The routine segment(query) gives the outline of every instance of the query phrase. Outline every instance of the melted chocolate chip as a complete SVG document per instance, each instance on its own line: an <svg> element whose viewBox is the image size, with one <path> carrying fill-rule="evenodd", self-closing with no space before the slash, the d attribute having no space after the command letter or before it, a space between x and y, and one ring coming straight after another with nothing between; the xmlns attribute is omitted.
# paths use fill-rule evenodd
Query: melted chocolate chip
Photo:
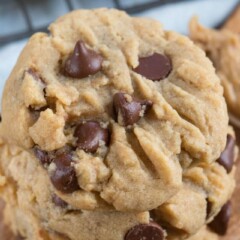
<svg viewBox="0 0 240 240"><path fill-rule="evenodd" d="M44 151L37 147L34 147L34 152L35 156L39 159L42 165L49 165L51 163L51 159L46 151Z"/></svg>
<svg viewBox="0 0 240 240"><path fill-rule="evenodd" d="M93 153L96 152L99 146L101 141L108 145L109 141L109 130L105 128L102 128L100 124L98 122L94 121L87 121L87 122L79 124L76 128L74 134L75 137L77 137L77 147L84 150L85 152L89 152Z"/></svg>
<svg viewBox="0 0 240 240"><path fill-rule="evenodd" d="M172 64L170 59L166 56L158 53L154 53L153 55L147 57L139 58L139 65L133 70L136 72L140 74L148 79L150 79L154 81L158 81L163 79L167 77L170 73L172 69Z"/></svg>
<svg viewBox="0 0 240 240"><path fill-rule="evenodd" d="M124 126L132 125L138 121L141 117L141 113L143 114L147 109L148 108L152 106L152 102L148 100L145 100L141 101L131 97L131 96L121 92L115 94L113 98L113 102L114 112L116 116L116 121L117 119L118 123Z"/></svg>
<svg viewBox="0 0 240 240"><path fill-rule="evenodd" d="M56 189L62 192L67 193L71 193L79 189L79 187L74 167L72 165L72 158L71 154L66 153L62 153L62 154L56 156L53 160L56 166L56 168L53 172L51 178L51 180Z"/></svg>
<svg viewBox="0 0 240 240"><path fill-rule="evenodd" d="M208 224L209 228L216 233L220 235L225 235L227 231L228 225L230 218L232 210L230 201L228 201L222 208L220 212L218 214L213 220L212 222Z"/></svg>
<svg viewBox="0 0 240 240"><path fill-rule="evenodd" d="M68 205L68 203L63 200L58 196L55 194L52 196L52 202L57 206L62 208L66 208Z"/></svg>
<svg viewBox="0 0 240 240"><path fill-rule="evenodd" d="M73 78L84 78L90 75L92 75L98 72L101 68L103 60L102 56L96 52L92 50L88 49L83 41L78 41L76 44L73 52L66 61L64 67L64 74Z"/></svg>
<svg viewBox="0 0 240 240"><path fill-rule="evenodd" d="M164 232L162 228L157 224L153 222L152 222L148 224L140 224L135 226L127 232L126 236L125 236L124 240L145 240L163 240L164 238Z"/></svg>
<svg viewBox="0 0 240 240"><path fill-rule="evenodd" d="M221 154L217 162L221 165L226 169L227 173L230 173L234 164L234 154L235 140L229 133L227 136L227 141L226 146L224 150Z"/></svg>

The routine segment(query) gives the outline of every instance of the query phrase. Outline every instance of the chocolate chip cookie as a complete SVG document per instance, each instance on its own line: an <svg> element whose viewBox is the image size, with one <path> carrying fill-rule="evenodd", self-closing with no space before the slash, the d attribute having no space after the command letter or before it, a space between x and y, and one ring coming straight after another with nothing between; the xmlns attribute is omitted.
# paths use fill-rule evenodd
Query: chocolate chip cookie
<svg viewBox="0 0 240 240"><path fill-rule="evenodd" d="M28 239L42 239L52 233L74 240L79 239L92 240L95 235L100 240L116 240L149 239L153 240L174 239L183 239L193 235L216 215L229 199L233 190L234 136L230 136L225 151L228 129L228 117L222 88L213 67L203 52L187 38L176 33L164 31L160 23L154 20L129 17L126 13L112 9L78 10L60 18L49 27L50 34L38 33L32 36L22 53L5 86L2 104L2 122L0 126L0 134L4 142L0 150L1 172L7 183L3 186L5 199L11 198L6 212L13 229ZM218 156L229 149L230 155Z"/></svg>
<svg viewBox="0 0 240 240"><path fill-rule="evenodd" d="M228 202L234 187L234 179L233 175L234 171L228 173L226 168L217 161L210 165L201 165L192 166L185 170L183 176L183 183L178 193L161 205L153 210L141 212L121 212L105 206L105 209L97 210L85 210L80 207L84 204L94 204L95 199L76 190L69 198L65 197L66 193L61 192L66 189L55 190L55 186L51 184L52 180L48 177L48 173L33 154L16 146L7 144L1 141L0 148L0 184L1 197L3 197L6 203L5 214L5 221L7 225L14 233L28 240L32 239L41 240L51 239L56 240L77 240L81 239L88 240L92 240L94 236L98 236L98 240L130 240L135 239L139 240L144 238L148 240L174 240L185 239L192 235L192 239L201 240L207 239L207 236L218 236L208 232L212 231L220 235L226 232L230 215L231 206ZM229 156L234 156L234 149L227 145L221 156L226 156L229 151ZM75 197L81 199L81 205L78 207L72 204L70 199ZM69 158L62 153L60 160L62 166ZM209 223L209 231L200 229ZM73 170L65 172L64 169L62 173L64 177ZM229 159L230 163L234 159Z"/></svg>
<svg viewBox="0 0 240 240"><path fill-rule="evenodd" d="M240 120L239 122L240 114L240 93L239 89L240 83L239 78L240 72L239 68L240 58L240 41L238 33L234 33L227 29L218 30L208 29L204 27L199 24L196 18L193 18L190 24L190 35L194 42L198 44L206 53L207 56L211 59L218 75L224 88L224 93L230 114L230 118L235 125L240 126Z"/></svg>

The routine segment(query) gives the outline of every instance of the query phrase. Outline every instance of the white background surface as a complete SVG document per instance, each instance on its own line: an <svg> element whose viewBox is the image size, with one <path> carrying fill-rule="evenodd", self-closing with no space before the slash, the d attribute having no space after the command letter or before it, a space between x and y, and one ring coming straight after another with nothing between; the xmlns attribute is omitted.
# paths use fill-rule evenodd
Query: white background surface
<svg viewBox="0 0 240 240"><path fill-rule="evenodd" d="M201 23L206 26L213 27L217 25L224 19L225 19L236 5L239 0L199 0L197 1L189 1L183 2L176 4L169 4L162 7L147 11L140 14L141 16L145 16L157 19L163 23L165 29L177 31L187 35L188 29L188 23L191 17L195 15L199 17ZM11 70L15 63L19 54L26 43L26 40L22 40L17 42L6 45L0 49L0 98L1 96L4 84L11 71ZM2 24L5 24L0 22L0 29L3 29Z"/></svg>

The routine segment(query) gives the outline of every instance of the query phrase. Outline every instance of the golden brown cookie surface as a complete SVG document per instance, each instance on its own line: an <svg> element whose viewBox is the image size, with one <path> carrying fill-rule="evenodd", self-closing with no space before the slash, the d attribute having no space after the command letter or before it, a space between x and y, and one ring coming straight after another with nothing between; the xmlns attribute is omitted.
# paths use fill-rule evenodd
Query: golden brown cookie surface
<svg viewBox="0 0 240 240"><path fill-rule="evenodd" d="M42 240L47 237L51 238L51 234L65 236L72 240L92 240L92 235L97 236L99 240L129 240L136 236L141 239L157 236L157 240L174 239L175 232L179 232L178 237L185 238L194 234L216 214L230 197L234 186L233 174L234 146L234 136L226 145L228 124L226 105L223 96L223 90L211 64L202 51L187 38L175 33L164 31L159 23L153 20L130 17L124 13L116 10L99 9L77 11L64 16L50 26L51 35L40 33L33 36L23 51L17 64L7 82L3 98L3 119L0 128L0 133L4 140L0 148L0 173L8 179L3 185L3 197L8 201L6 212L7 220L28 239ZM149 213L151 209L156 209L155 217L159 224L153 223ZM193 211L186 210L188 200ZM230 158L223 157L230 152Z"/></svg>
<svg viewBox="0 0 240 240"><path fill-rule="evenodd" d="M202 48L213 63L214 66L224 88L224 93L230 114L234 116L239 120L240 114L239 110L240 106L240 93L239 89L240 85L239 77L240 73L239 69L240 59L240 39L238 34L228 29L224 28L220 30L208 29L200 25L194 17L190 24L190 36L194 42Z"/></svg>

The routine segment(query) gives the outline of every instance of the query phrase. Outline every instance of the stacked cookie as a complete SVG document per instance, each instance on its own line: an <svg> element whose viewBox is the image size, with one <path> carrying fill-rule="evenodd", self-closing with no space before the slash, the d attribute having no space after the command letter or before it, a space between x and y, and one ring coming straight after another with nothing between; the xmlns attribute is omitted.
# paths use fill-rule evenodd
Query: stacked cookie
<svg viewBox="0 0 240 240"><path fill-rule="evenodd" d="M240 43L239 34L235 32L233 27L224 28L220 30L207 29L199 24L196 18L193 18L190 23L190 35L194 42L202 48L206 53L207 57L212 61L218 75L224 88L224 96L226 100L230 117L230 122L238 127L240 126L240 120L239 122L240 114L239 110L240 104L239 77L240 71L238 66L240 62ZM238 21L234 23L236 27L238 22Z"/></svg>
<svg viewBox="0 0 240 240"><path fill-rule="evenodd" d="M132 18L120 11L104 9L76 11L62 17L50 26L50 34L37 33L31 38L22 53L5 86L2 102L2 122L0 126L1 143L0 152L0 177L1 195L6 202L5 213L5 220L15 234L29 240L61 239L80 240L148 240L181 239L208 239L217 237L206 229L207 223L216 233L225 234L230 208L229 200L234 188L234 161L236 154L234 134L228 127L228 116L222 88L211 64L203 52L187 38L176 33L164 31L159 23L151 19Z"/></svg>

